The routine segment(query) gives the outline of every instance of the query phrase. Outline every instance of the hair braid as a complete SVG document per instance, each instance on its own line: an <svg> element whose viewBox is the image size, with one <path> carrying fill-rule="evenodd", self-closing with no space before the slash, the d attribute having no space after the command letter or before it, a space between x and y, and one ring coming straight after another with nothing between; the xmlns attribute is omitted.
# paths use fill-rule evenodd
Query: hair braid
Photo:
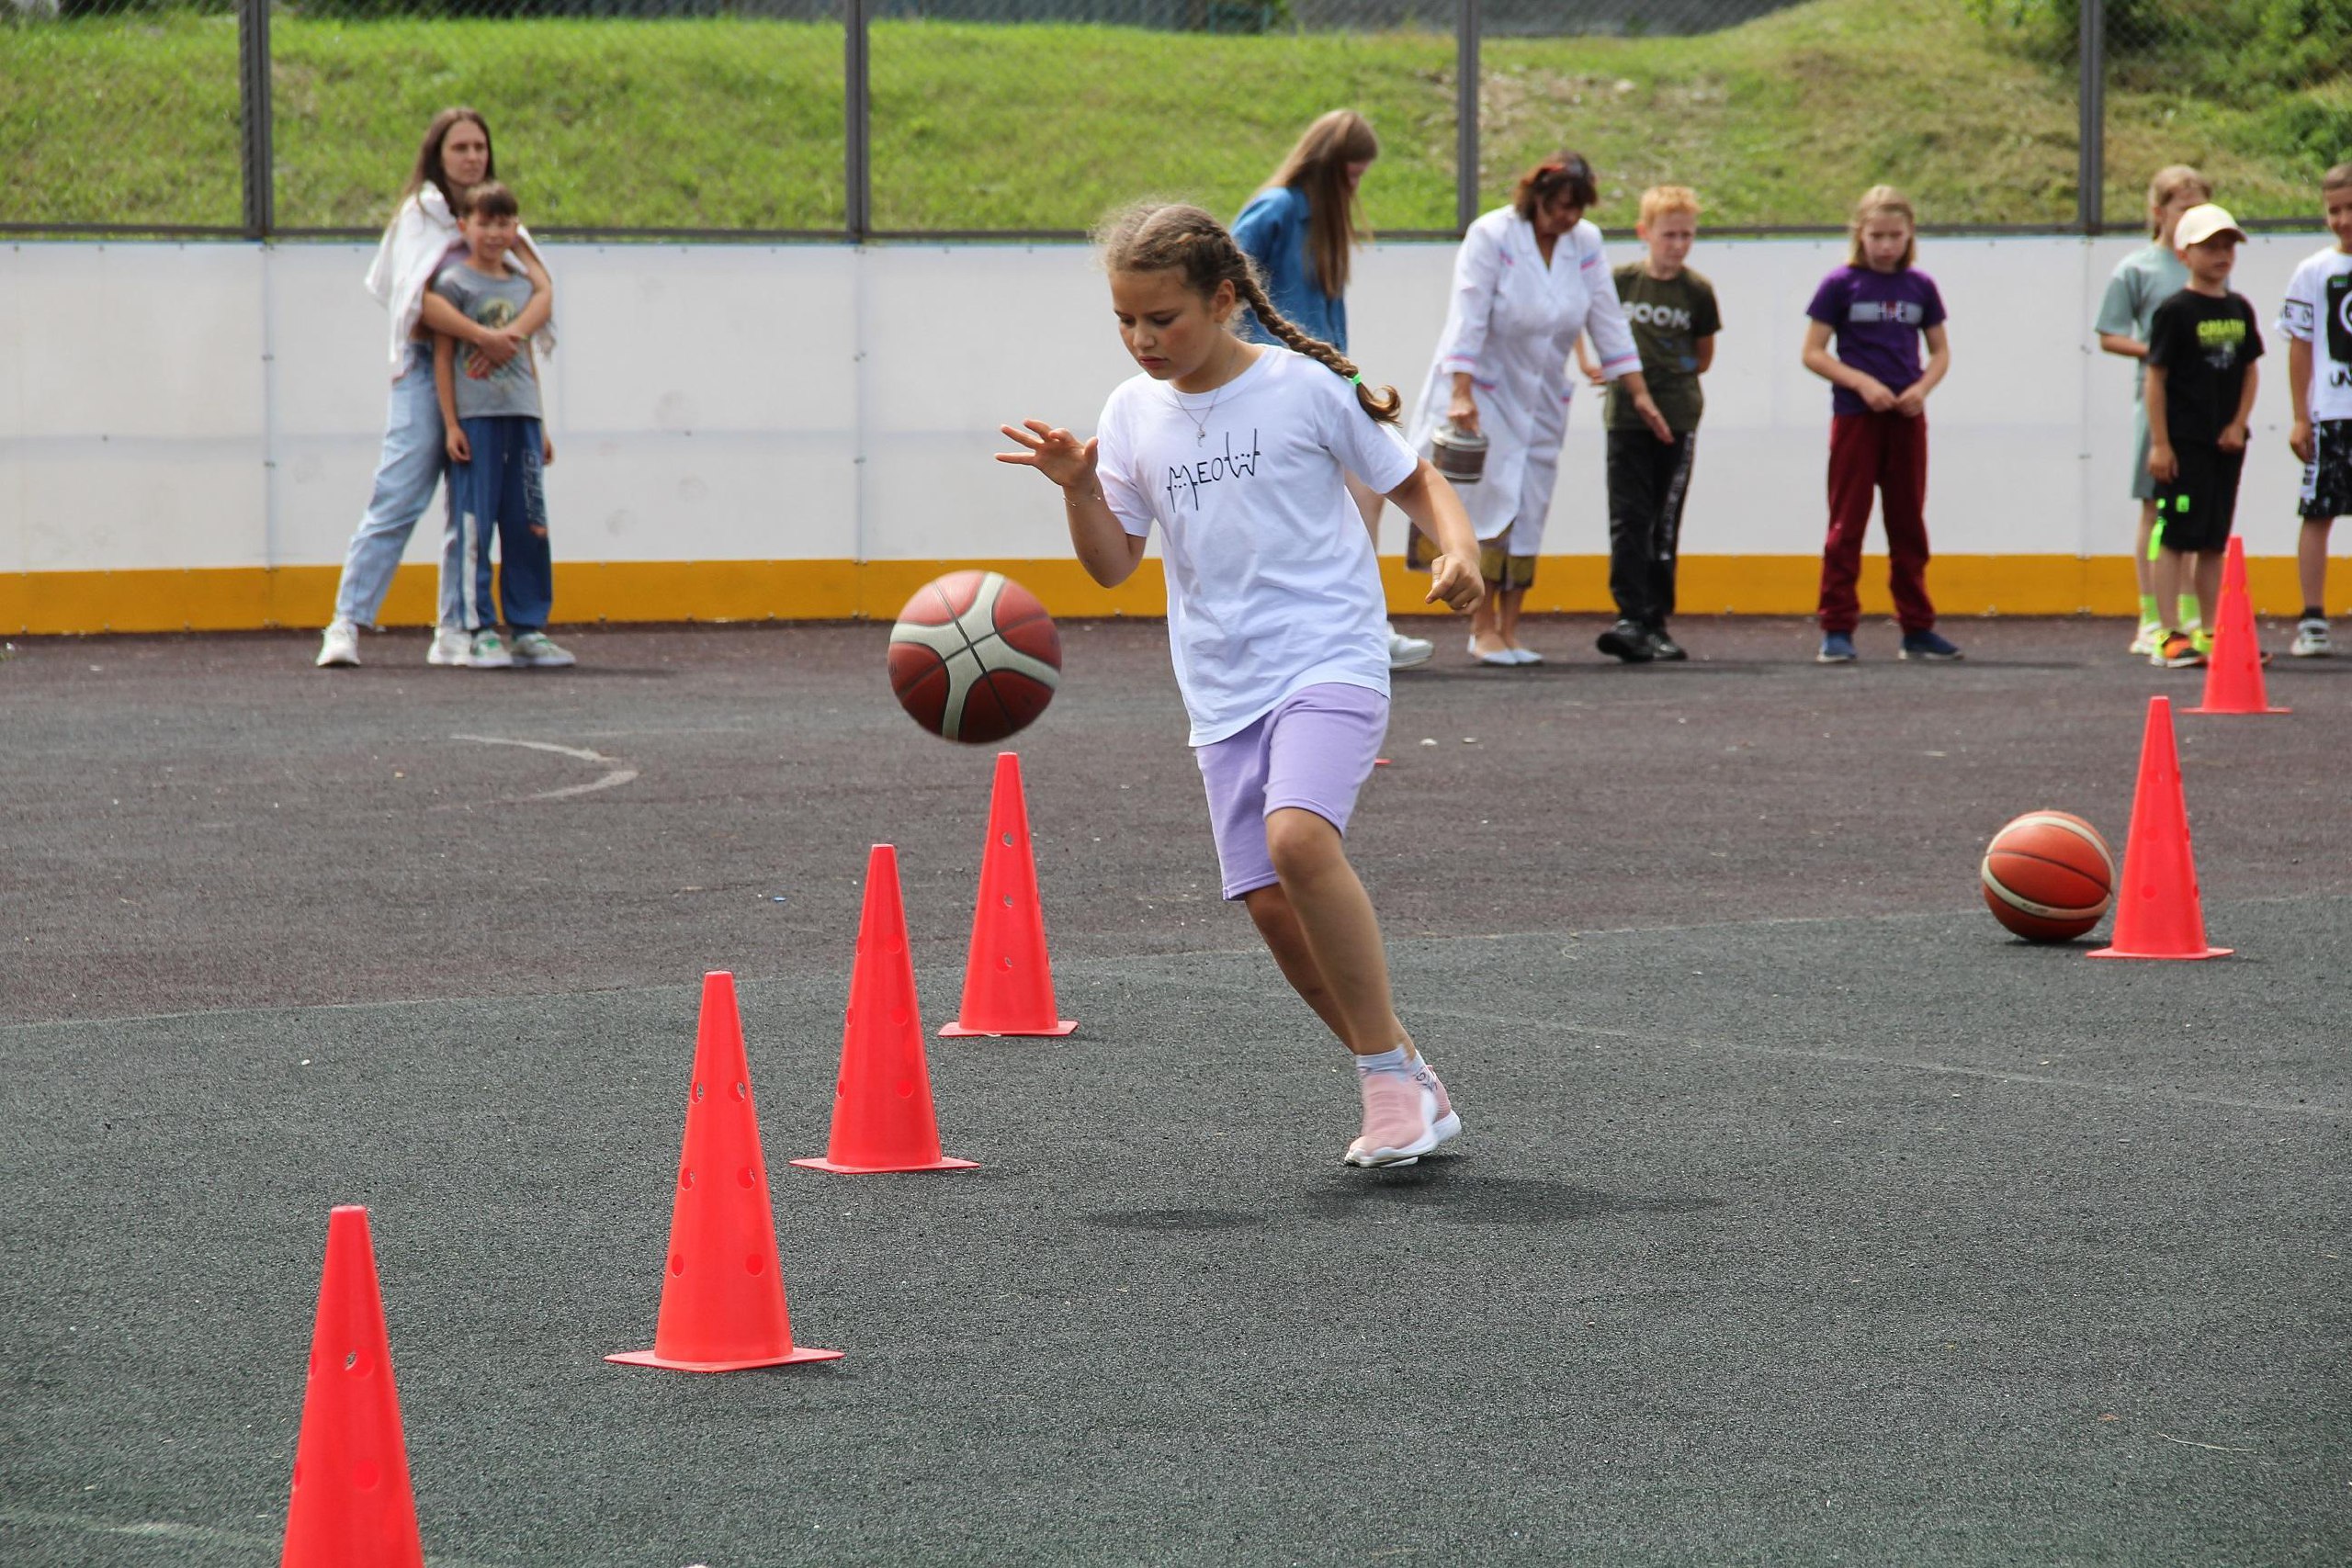
<svg viewBox="0 0 2352 1568"><path fill-rule="evenodd" d="M1250 258L1216 218L1198 207L1145 201L1114 212L1097 228L1097 241L1105 269L1114 272L1175 271L1189 289L1205 299L1214 296L1219 283L1231 283L1238 299L1250 306L1264 327L1295 351L1314 359L1354 383L1360 406L1375 421L1397 423L1402 401L1393 386L1375 391L1360 381L1356 366L1332 345L1313 337L1274 310Z"/></svg>
<svg viewBox="0 0 2352 1568"><path fill-rule="evenodd" d="M1313 359L1353 383L1360 406L1374 420L1392 425L1399 422L1402 400L1393 385L1377 392L1361 380L1358 367L1333 345L1309 334L1277 311L1256 277L1246 270L1237 290L1265 328L1295 352Z"/></svg>

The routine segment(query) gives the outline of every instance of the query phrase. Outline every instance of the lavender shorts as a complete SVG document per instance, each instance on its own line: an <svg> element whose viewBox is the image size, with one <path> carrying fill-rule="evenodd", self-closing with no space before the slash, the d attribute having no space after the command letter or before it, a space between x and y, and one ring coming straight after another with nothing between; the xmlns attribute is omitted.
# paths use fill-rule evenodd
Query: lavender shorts
<svg viewBox="0 0 2352 1568"><path fill-rule="evenodd" d="M1390 699L1383 693L1352 684L1331 682L1306 686L1237 734L1196 749L1196 758L1204 781L1226 900L1279 882L1268 849L1264 818L1279 808L1312 810L1344 833L1359 792L1369 776L1387 728Z"/></svg>

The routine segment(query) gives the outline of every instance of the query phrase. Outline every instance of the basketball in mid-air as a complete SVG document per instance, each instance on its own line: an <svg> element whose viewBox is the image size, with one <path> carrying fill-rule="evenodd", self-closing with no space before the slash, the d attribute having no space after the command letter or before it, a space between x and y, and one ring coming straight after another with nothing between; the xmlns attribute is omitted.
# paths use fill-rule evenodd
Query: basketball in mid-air
<svg viewBox="0 0 2352 1568"><path fill-rule="evenodd" d="M2117 868L2106 841L2087 821L2067 813L2044 810L2023 814L2002 828L1988 845L1979 873L1985 903L1999 923L2017 935L2035 942L2064 942L2089 931L2111 906Z"/></svg>
<svg viewBox="0 0 2352 1568"><path fill-rule="evenodd" d="M1062 655L1057 629L1042 604L1029 591L1000 573L966 570L943 576L922 587L904 606L893 628L888 660L892 688L903 708L925 729L952 740L973 744L996 743L1023 728L1046 708L1058 686Z"/></svg>

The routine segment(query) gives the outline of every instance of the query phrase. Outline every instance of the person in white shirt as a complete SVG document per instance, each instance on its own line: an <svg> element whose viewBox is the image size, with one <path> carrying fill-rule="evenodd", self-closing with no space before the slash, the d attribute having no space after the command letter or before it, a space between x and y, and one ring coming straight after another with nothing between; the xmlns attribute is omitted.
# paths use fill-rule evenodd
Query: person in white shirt
<svg viewBox="0 0 2352 1568"><path fill-rule="evenodd" d="M1597 176L1582 155L1564 150L1521 176L1512 205L1485 214L1472 224L1458 252L1447 319L1410 427L1410 445L1426 455L1441 423L1488 441L1482 476L1464 495L1477 535L1488 597L1474 619L1468 651L1484 664L1541 663L1541 656L1518 641L1519 613L1533 574L1556 478L1572 387L1566 367L1579 333L1591 333L1605 380L1623 382L1634 410L1659 441L1671 443L1673 432L1649 395L1634 341L1615 291L1600 230L1583 216L1599 199ZM1408 565L1419 565L1419 552L1408 547Z"/></svg>
<svg viewBox="0 0 2352 1568"><path fill-rule="evenodd" d="M1171 655L1209 804L1226 898L1243 902L1285 978L1355 1056L1364 1122L1344 1157L1358 1166L1408 1165L1460 1132L1460 1117L1396 1012L1375 910L1344 853L1343 831L1386 731L1389 685L1385 604L1372 544L1344 482L1351 472L1392 502L1438 543L1428 599L1462 612L1481 603L1476 535L1454 491L1397 435L1397 394L1365 388L1353 364L1277 313L1247 256L1213 216L1193 206L1142 204L1110 220L1099 239L1122 341L1143 372L1113 390L1091 440L1037 419L1001 428L1022 448L997 459L1035 468L1061 489L1076 556L1095 581L1114 586L1136 571L1155 527L1162 537ZM1246 342L1232 328L1243 305L1284 347Z"/></svg>
<svg viewBox="0 0 2352 1568"><path fill-rule="evenodd" d="M2289 285L2278 325L2288 341L2292 415L2290 446L2305 466L2300 495L2299 583L2304 602L2290 655L2306 659L2333 653L2324 592L2332 521L2352 510L2352 162L2329 168L2321 182L2325 221L2335 243L2300 264Z"/></svg>
<svg viewBox="0 0 2352 1568"><path fill-rule="evenodd" d="M496 175L489 129L480 112L455 106L439 112L428 125L413 171L366 277L367 289L390 310L391 385L384 441L368 505L350 542L338 585L335 608L314 662L321 667L358 665L357 627L373 625L414 526L428 506L447 468L444 434L433 372L433 332L451 334L491 366L502 365L535 339L542 352L553 351L552 282L526 230L513 255L534 290L528 307L509 325L495 328L470 320L430 289L433 278L452 254L464 249L455 212L461 193ZM436 665L471 665L471 639L464 628L458 589L464 575L453 527L445 531L436 631L427 660Z"/></svg>

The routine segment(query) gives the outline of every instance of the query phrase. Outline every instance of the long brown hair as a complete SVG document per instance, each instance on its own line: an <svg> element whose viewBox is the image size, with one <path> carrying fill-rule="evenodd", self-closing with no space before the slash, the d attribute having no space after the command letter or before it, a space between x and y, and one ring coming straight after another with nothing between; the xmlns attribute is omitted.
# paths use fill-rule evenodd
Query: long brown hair
<svg viewBox="0 0 2352 1568"><path fill-rule="evenodd" d="M1113 272L1176 272L1187 288L1204 299L1213 299L1220 282L1231 282L1240 301L1253 310L1261 327L1296 352L1313 359L1353 383L1360 405L1373 419L1391 425L1398 422L1402 400L1393 385L1375 391L1361 380L1359 369L1338 348L1307 333L1276 311L1250 257L1217 220L1199 207L1146 201L1114 211L1096 231L1096 242L1106 270Z"/></svg>
<svg viewBox="0 0 2352 1568"><path fill-rule="evenodd" d="M1343 295L1349 280L1351 246L1371 240L1371 231L1363 222L1359 198L1347 181L1347 165L1377 160L1380 143L1368 120L1353 109L1335 109L1313 120L1267 182L1267 188L1286 187L1301 190L1308 198L1309 250L1322 290L1333 299Z"/></svg>
<svg viewBox="0 0 2352 1568"><path fill-rule="evenodd" d="M481 129L489 154L482 177L485 182L496 178L494 147L486 120L479 111L466 106L454 106L438 112L428 125L413 168L394 207L396 211L429 182L439 189L453 214L458 210L462 193L452 187L443 164L442 148L449 130L459 122L470 122Z"/></svg>

